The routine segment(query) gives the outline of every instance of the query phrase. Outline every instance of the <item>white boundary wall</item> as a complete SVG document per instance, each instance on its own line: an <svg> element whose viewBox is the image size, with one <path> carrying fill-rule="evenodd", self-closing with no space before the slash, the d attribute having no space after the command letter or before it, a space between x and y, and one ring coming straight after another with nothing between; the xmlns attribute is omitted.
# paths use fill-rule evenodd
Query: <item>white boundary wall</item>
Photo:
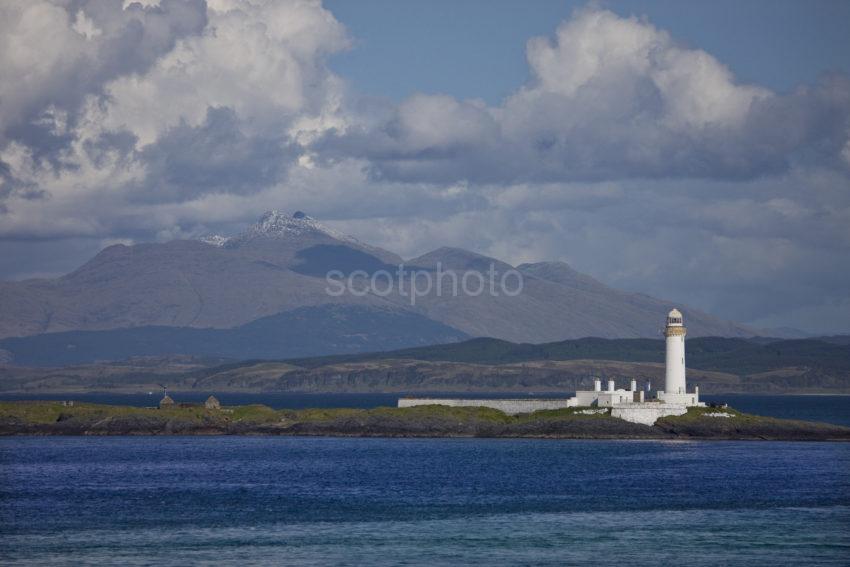
<svg viewBox="0 0 850 567"><path fill-rule="evenodd" d="M530 413L535 411L560 409L577 406L575 400L566 398L558 399L455 399L433 398L399 398L398 403L398 408L432 405L440 405L454 407L485 407L495 409L510 415L525 413Z"/></svg>
<svg viewBox="0 0 850 567"><path fill-rule="evenodd" d="M666 416L677 416L686 414L688 409L685 405L648 402L646 403L629 403L619 404L613 407L611 411L611 416L622 419L626 421L647 425L654 425L657 420Z"/></svg>
<svg viewBox="0 0 850 567"><path fill-rule="evenodd" d="M681 393L677 394L660 391L657 392L657 398L661 401L668 404L679 404L689 406L697 406L704 405L699 403L699 394L698 389L693 393Z"/></svg>

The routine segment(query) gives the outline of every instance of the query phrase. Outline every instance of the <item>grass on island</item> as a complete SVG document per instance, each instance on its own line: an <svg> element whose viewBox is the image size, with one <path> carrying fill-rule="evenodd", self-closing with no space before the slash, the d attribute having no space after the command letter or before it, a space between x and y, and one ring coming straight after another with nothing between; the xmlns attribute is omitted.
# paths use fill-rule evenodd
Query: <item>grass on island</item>
<svg viewBox="0 0 850 567"><path fill-rule="evenodd" d="M209 409L200 404L162 409L78 403L70 406L58 401L0 401L0 433L4 435L27 432L34 434L68 433L73 434L114 434L271 433L367 435L375 434L428 435L460 435L490 434L507 431L522 435L548 434L573 428L591 436L596 432L606 438L646 426L633 424L631 429L604 408L575 407L512 415L487 407L456 407L433 405L404 408L382 407L370 409L337 408L291 409L276 410L260 404ZM691 437L726 438L741 436L748 438L781 438L791 436L822 439L828 434L843 439L850 438L850 430L832 425L788 420L744 414L731 408L690 408L686 414L658 419L653 435L669 433Z"/></svg>
<svg viewBox="0 0 850 567"><path fill-rule="evenodd" d="M597 439L652 439L671 438L694 439L744 439L829 441L850 441L850 428L827 424L788 420L744 414L730 408L691 408L684 415L661 418L651 427L615 419L603 408L567 408L512 415L490 408L431 405L406 408L383 407L371 409L334 408L322 409L275 410L265 405L238 406L208 409L201 404L163 409L76 403L72 406L56 401L21 401L17 402L0 402L0 435L162 435L274 434L294 435L437 437L473 436L494 437L543 437Z"/></svg>
<svg viewBox="0 0 850 567"><path fill-rule="evenodd" d="M730 422L740 427L755 426L781 426L785 427L792 426L833 426L832 424L766 416L744 413L729 407L723 408L699 407L691 407L686 414L679 416L668 416L658 420L675 424L684 425L696 424L708 420L715 421L719 423ZM710 414L727 414L732 417L723 417L713 416Z"/></svg>
<svg viewBox="0 0 850 567"><path fill-rule="evenodd" d="M87 419L102 419L121 416L149 416L153 415L169 419L177 418L185 420L202 420L217 410L207 410L201 405L184 408L177 407L164 409L128 406L111 405L75 402L73 406L66 406L60 401L1 401L0 406L0 417L9 418L16 418L26 422L42 424L54 423L62 418ZM244 406L240 408L246 417L262 413L254 408L258 407L273 412L268 406Z"/></svg>
<svg viewBox="0 0 850 567"><path fill-rule="evenodd" d="M580 419L596 419L610 417L609 412L601 413L584 414L580 411L594 408L567 408L555 410L542 410L527 414L509 415L497 409L482 407L454 407L435 404L404 408L382 407L368 409L330 408L326 409L280 410L286 420L293 422L325 422L342 418L349 419L364 419L372 417L397 419L411 421L439 420L465 422L477 421L499 424L521 423L530 421Z"/></svg>
<svg viewBox="0 0 850 567"><path fill-rule="evenodd" d="M33 424L51 424L63 419L96 420L122 416L145 416L193 422L217 421L256 424L312 422L329 422L342 419L351 420L361 420L371 418L387 418L405 421L435 420L465 422L487 422L497 424L519 423L544 420L601 419L610 417L609 412L599 413L582 413L596 408L566 408L554 410L542 410L526 414L508 415L499 410L483 407L453 407L438 405L419 406L408 408L381 407L370 409L336 408L288 409L275 410L262 404L227 407L217 410L210 410L201 405L163 409L81 403L68 406L59 401L0 401L0 418L10 418Z"/></svg>

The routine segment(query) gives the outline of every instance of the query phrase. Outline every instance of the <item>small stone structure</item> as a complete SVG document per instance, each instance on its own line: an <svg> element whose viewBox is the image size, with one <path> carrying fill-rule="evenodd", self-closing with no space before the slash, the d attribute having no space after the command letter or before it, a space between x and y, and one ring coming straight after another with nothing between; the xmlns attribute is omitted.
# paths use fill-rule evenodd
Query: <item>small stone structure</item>
<svg viewBox="0 0 850 567"><path fill-rule="evenodd" d="M169 409L175 407L175 401L166 393L159 403L159 409Z"/></svg>
<svg viewBox="0 0 850 567"><path fill-rule="evenodd" d="M221 406L219 400L212 395L210 395L207 399L204 404L205 408L209 410L220 410Z"/></svg>

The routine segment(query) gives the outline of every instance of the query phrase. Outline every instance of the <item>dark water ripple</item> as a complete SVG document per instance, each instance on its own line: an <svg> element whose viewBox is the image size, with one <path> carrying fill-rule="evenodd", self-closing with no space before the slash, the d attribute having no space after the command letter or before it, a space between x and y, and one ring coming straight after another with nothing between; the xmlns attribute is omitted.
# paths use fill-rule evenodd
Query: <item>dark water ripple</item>
<svg viewBox="0 0 850 567"><path fill-rule="evenodd" d="M674 561L697 565L735 564L842 565L850 564L850 443L591 441L450 439L373 439L237 437L182 437L40 438L0 438L0 559L4 564L179 563L229 562L243 564L662 564Z"/></svg>

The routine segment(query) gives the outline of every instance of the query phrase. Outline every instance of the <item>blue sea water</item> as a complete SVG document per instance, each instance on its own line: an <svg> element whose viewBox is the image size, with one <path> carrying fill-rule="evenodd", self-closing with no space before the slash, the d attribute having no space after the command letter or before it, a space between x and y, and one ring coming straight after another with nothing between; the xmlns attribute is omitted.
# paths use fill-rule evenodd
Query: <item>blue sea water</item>
<svg viewBox="0 0 850 567"><path fill-rule="evenodd" d="M850 564L850 443L595 441L463 439L379 439L257 437L17 437L0 439L0 564L180 564L221 562L244 565L425 565L573 565L846 565Z"/></svg>

